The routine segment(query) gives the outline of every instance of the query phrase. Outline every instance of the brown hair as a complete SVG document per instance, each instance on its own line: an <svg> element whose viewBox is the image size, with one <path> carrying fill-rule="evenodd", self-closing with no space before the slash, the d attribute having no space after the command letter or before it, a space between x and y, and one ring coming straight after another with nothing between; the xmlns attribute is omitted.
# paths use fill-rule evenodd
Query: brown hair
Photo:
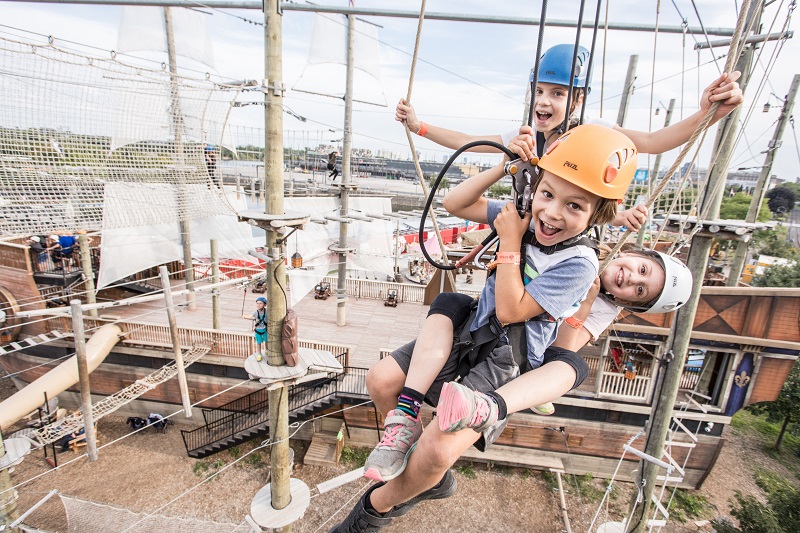
<svg viewBox="0 0 800 533"><path fill-rule="evenodd" d="M597 206L590 220L589 227L597 225L601 226L609 223L613 221L617 214L618 207L618 203L616 199L612 199L600 198Z"/></svg>

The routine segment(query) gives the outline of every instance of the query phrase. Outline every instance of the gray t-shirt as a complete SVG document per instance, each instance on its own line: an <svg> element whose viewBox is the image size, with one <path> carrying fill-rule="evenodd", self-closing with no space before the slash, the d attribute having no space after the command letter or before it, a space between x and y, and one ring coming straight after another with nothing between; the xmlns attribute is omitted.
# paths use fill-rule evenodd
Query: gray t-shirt
<svg viewBox="0 0 800 533"><path fill-rule="evenodd" d="M525 285L525 290L546 312L526 322L526 336L528 348L528 360L533 369L541 365L545 351L556 338L558 321L574 313L587 293L598 272L598 263L594 251L584 246L575 246L548 256L529 244L526 249L526 262L538 272L537 276ZM489 277L480 297L475 320L470 328L472 332L488 323L496 310L495 293L496 275ZM487 218L491 226L505 203L490 200L487 209Z"/></svg>
<svg viewBox="0 0 800 533"><path fill-rule="evenodd" d="M253 311L252 315L254 327L254 330L260 333L266 332L267 328L267 312L265 308L262 312L257 310Z"/></svg>

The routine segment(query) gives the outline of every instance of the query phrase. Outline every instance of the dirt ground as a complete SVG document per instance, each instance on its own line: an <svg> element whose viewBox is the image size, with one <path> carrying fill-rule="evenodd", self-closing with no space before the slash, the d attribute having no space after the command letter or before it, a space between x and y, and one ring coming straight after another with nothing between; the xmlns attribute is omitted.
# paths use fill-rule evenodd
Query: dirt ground
<svg viewBox="0 0 800 533"><path fill-rule="evenodd" d="M195 518L237 524L242 522L256 492L269 481L269 448L260 449L244 456L260 444L256 441L202 460L191 459L186 454L177 423L161 435L149 430L132 435L101 449L99 461L91 464L83 458L63 464L79 456L70 451L57 456L61 467L55 471L45 462L41 451L32 452L12 473L12 480L20 494L18 506L22 513L53 488L66 495L140 512L154 512L172 500L176 500L159 511L160 515ZM457 531L464 532L557 532L563 529L556 490L541 472L459 463L456 470L459 491L450 499L422 504L384 530L388 533L406 531L425 532ZM761 493L751 475L759 469L774 470L796 481L796 477L731 427L726 432L727 442L713 471L700 491L712 504L703 518L729 514L729 501L737 489L751 495ZM312 487L312 499L304 517L294 524L293 532L325 531L344 518L367 485L363 478L316 497L316 484L353 469L353 464L325 468L296 464L293 475ZM576 487L577 479L567 475L565 482L570 520L575 531L587 531L606 485L602 480L587 480ZM26 523L42 530L56 532L78 531L68 524L65 509L59 498L53 498L30 516ZM630 484L616 483L610 507L601 514L598 523L623 519L632 489ZM110 416L99 421L100 444L107 444L131 432L124 418ZM710 526L697 527L693 519L683 524L673 521L663 532L710 531ZM307 445L304 441L293 441L292 446L300 464ZM13 389L8 380L0 379L0 397L6 397ZM235 465L202 485L207 476L234 462L236 457L241 457Z"/></svg>

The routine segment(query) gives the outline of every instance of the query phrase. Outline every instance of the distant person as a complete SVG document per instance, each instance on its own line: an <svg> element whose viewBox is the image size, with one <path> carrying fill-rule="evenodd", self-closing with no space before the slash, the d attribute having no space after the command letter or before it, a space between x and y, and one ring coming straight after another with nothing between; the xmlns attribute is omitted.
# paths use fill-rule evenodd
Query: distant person
<svg viewBox="0 0 800 533"><path fill-rule="evenodd" d="M77 241L76 237L71 234L65 234L58 237L58 241L60 248L60 252L62 259L64 259L67 265L71 264L73 257L74 248Z"/></svg>
<svg viewBox="0 0 800 533"><path fill-rule="evenodd" d="M28 244L34 265L37 271L41 272L45 270L45 265L47 257L46 249L46 245L42 243L42 238L35 235L30 237Z"/></svg>
<svg viewBox="0 0 800 533"><path fill-rule="evenodd" d="M217 157L213 145L209 144L204 148L204 153L205 161L209 177L215 183L219 186L222 184L217 180L216 167L217 169Z"/></svg>
<svg viewBox="0 0 800 533"><path fill-rule="evenodd" d="M268 339L267 326L267 312L266 308L267 300L263 297L259 297L256 301L257 309L250 315L242 315L242 318L252 320L252 329L254 333L255 341L257 346L256 361L260 362L266 353L266 344Z"/></svg>
<svg viewBox="0 0 800 533"><path fill-rule="evenodd" d="M338 168L337 170L336 164L338 152L334 151L329 154L328 158L327 169L332 172L328 176L334 180L335 180L339 173Z"/></svg>
<svg viewBox="0 0 800 533"><path fill-rule="evenodd" d="M61 438L58 443L60 446L60 452L65 452L69 450L69 446L70 442L85 434L85 428L81 427L80 429L72 433L66 435Z"/></svg>

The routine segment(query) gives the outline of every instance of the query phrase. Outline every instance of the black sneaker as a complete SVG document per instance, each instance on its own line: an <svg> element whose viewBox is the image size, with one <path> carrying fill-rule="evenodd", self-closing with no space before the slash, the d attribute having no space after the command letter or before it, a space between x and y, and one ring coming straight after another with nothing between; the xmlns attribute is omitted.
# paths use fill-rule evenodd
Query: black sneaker
<svg viewBox="0 0 800 533"><path fill-rule="evenodd" d="M448 498L454 494L457 488L456 478L453 476L452 471L448 469L441 481L437 485L402 504L399 504L383 515L384 517L391 518L402 516L412 509L416 505L421 502L427 500L432 500Z"/></svg>
<svg viewBox="0 0 800 533"><path fill-rule="evenodd" d="M330 529L328 533L370 533L379 531L381 528L390 524L392 519L387 512L385 516L380 516L374 511L368 511L365 506L365 503L373 491L386 483L380 482L372 486L364 493L348 516L339 524Z"/></svg>

